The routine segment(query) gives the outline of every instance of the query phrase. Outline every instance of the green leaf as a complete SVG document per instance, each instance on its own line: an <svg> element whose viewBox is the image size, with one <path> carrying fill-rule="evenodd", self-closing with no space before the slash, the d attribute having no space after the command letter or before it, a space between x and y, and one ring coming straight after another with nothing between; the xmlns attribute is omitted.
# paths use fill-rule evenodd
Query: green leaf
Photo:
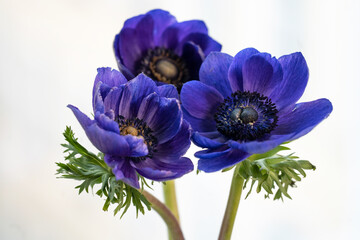
<svg viewBox="0 0 360 240"><path fill-rule="evenodd" d="M279 152L290 150L288 147L281 145L266 153L262 154L256 154L251 156L247 159L243 160L239 168L238 173L245 179L245 183L248 183L251 179L251 184L250 189L245 198L249 196L255 183L257 182L256 192L258 193L264 190L265 192L265 198L269 198L274 193L274 200L281 199L283 200L283 195L290 199L292 199L288 192L289 186L292 187L296 186L295 183L301 181L301 177L306 177L305 170L314 170L317 168L307 160L298 160L299 158L293 154L283 155ZM242 188L246 188L247 184Z"/></svg>
<svg viewBox="0 0 360 240"><path fill-rule="evenodd" d="M64 153L68 155L65 156L65 163L56 163L58 167L57 173L62 178L73 179L82 182L74 188L79 189L79 195L85 191L89 193L89 189L99 188L96 191L96 195L106 198L102 210L107 211L112 204L116 206L114 210L114 216L118 213L122 212L121 217L126 213L132 203L136 210L136 214L138 217L138 212L145 213L145 207L150 211L151 205L139 191L126 184L121 181L117 181L111 170L104 161L104 154L100 153L96 155L90 152L84 147L80 145L75 137L73 132L70 127L66 127L64 134L65 139L67 143L61 145L65 148ZM144 178L140 177L142 189L145 186L150 187L146 182Z"/></svg>

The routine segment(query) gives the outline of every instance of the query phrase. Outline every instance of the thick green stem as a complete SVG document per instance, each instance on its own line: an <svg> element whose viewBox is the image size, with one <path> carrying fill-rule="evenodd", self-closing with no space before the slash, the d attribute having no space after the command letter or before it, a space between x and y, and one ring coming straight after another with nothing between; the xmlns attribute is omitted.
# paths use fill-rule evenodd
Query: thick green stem
<svg viewBox="0 0 360 240"><path fill-rule="evenodd" d="M244 182L244 178L242 178L238 172L241 164L240 162L235 168L230 189L227 205L223 219L223 220L218 240L230 240L238 208L240 200Z"/></svg>
<svg viewBox="0 0 360 240"><path fill-rule="evenodd" d="M166 184L163 185L163 189L164 195L165 204L170 210L176 218L179 224L180 224L178 208L177 203L175 185L175 181L173 180L169 181L167 181ZM169 240L173 240L172 236L169 228Z"/></svg>
<svg viewBox="0 0 360 240"><path fill-rule="evenodd" d="M184 237L181 229L179 223L176 218L168 208L161 202L147 191L146 192L144 189L142 193L151 204L151 206L162 218L167 225L169 233L169 237L171 235L172 239L175 240L184 240Z"/></svg>

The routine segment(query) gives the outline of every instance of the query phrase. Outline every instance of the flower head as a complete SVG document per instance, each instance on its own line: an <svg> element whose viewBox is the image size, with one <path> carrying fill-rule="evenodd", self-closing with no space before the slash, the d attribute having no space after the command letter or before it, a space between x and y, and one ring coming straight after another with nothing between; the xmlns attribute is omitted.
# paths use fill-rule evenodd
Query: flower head
<svg viewBox="0 0 360 240"><path fill-rule="evenodd" d="M195 154L199 159L198 168L206 172L213 172L233 165L253 154L265 153L284 142L291 141L305 135L330 114L332 110L332 105L328 99L320 99L310 102L295 104L304 92L309 76L307 64L301 52L283 56L277 59L266 53L261 53L250 47L239 52L234 58L224 53L211 53L205 60L200 69L200 81L190 81L182 87L181 98L185 119L190 123L193 130L192 140L197 145L206 149Z"/></svg>
<svg viewBox="0 0 360 240"><path fill-rule="evenodd" d="M208 36L208 31L204 21L195 20L179 22L169 12L158 9L141 15L128 19L120 32L116 37L114 43L114 50L120 71L130 80L139 73L144 73L155 81L174 84L179 91L183 84L190 80L197 80L200 66L206 56L212 51L221 51L221 45L217 42Z"/></svg>
<svg viewBox="0 0 360 240"><path fill-rule="evenodd" d="M69 104L69 106L85 131L89 139L96 148L104 153L104 160L113 170L117 179L139 189L138 174L152 180L161 181L177 178L193 170L193 164L188 158L182 157L190 146L190 135L188 123L184 120L177 98L178 94L174 86L170 85L157 86L150 78L141 74L129 82L120 72L106 68L100 68L94 83L93 100L94 120L90 119L77 108Z"/></svg>

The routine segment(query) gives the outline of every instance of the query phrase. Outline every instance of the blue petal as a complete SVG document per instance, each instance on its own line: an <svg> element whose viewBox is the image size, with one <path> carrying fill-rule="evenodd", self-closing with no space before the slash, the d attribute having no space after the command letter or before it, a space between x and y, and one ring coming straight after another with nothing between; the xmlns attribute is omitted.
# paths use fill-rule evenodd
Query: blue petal
<svg viewBox="0 0 360 240"><path fill-rule="evenodd" d="M157 146L156 149L157 150L154 154L154 157L158 159L162 159L162 161L165 161L171 159L178 158L182 156L186 153L189 148L191 143L190 139L190 135L189 124L184 120L178 132L173 138L166 142Z"/></svg>
<svg viewBox="0 0 360 240"><path fill-rule="evenodd" d="M222 46L216 41L210 37L206 34L202 33L192 33L185 37L182 41L178 43L176 50L177 53L181 51L183 48L184 44L188 42L192 42L197 45L201 48L205 56L209 55L210 53L211 52L216 51L216 52L220 51Z"/></svg>
<svg viewBox="0 0 360 240"><path fill-rule="evenodd" d="M153 93L143 100L138 113L138 118L144 120L153 132L158 141L158 144L164 143L174 137L179 130L182 120L182 115L178 101L175 99L171 99L160 97L155 93Z"/></svg>
<svg viewBox="0 0 360 240"><path fill-rule="evenodd" d="M230 84L228 80L228 73L230 65L234 58L227 54L218 52L212 52L207 56L200 69L200 81L205 84L213 87L217 89L225 98L230 96L232 92L231 91Z"/></svg>
<svg viewBox="0 0 360 240"><path fill-rule="evenodd" d="M332 111L333 107L330 101L326 99L319 99L314 101L296 104L295 109L289 113L283 116L279 116L278 127L274 130L274 134L291 134L291 138L287 139L290 141L298 138L308 133L317 125L326 118L327 118Z"/></svg>
<svg viewBox="0 0 360 240"><path fill-rule="evenodd" d="M136 117L141 103L143 99L151 93L156 92L157 87L153 80L143 74L139 74L137 77L130 81L125 86L121 98L119 105L119 114L127 119L131 119Z"/></svg>
<svg viewBox="0 0 360 240"><path fill-rule="evenodd" d="M143 53L149 49L153 49L155 45L154 44L154 20L152 16L147 14L139 21L139 22L136 27L136 32L137 42L139 46ZM133 45L128 45L129 48Z"/></svg>
<svg viewBox="0 0 360 240"><path fill-rule="evenodd" d="M188 21L177 23L176 23L168 27L163 33L161 39L161 45L167 48L175 50L175 49L184 38L193 33L202 33L207 35L208 32L205 24L203 21L195 20L190 20L192 21ZM178 55L181 55L181 52L177 52ZM180 50L182 50L182 46L181 44Z"/></svg>
<svg viewBox="0 0 360 240"><path fill-rule="evenodd" d="M69 105L68 107L71 109L85 131L86 135L95 147L103 153L112 155L117 156L129 156L130 152L129 145L124 137L114 132L105 130L99 127L95 122L90 120L89 118L78 109L76 107Z"/></svg>
<svg viewBox="0 0 360 240"><path fill-rule="evenodd" d="M94 86L93 93L93 97L92 102L94 114L95 113L97 112L104 113L105 110L104 105L103 98L110 92L111 88L101 82L98 82L96 86Z"/></svg>
<svg viewBox="0 0 360 240"><path fill-rule="evenodd" d="M119 127L118 123L111 119L106 115L98 112L96 112L95 117L95 119L97 123L99 126L100 127L105 130L114 132L115 133L120 134Z"/></svg>
<svg viewBox="0 0 360 240"><path fill-rule="evenodd" d="M115 37L113 45L113 49L114 51L117 64L120 71L124 76L125 78L129 80L134 78L135 77L133 73L126 67L125 66L121 57L120 48L120 34L117 34Z"/></svg>
<svg viewBox="0 0 360 240"><path fill-rule="evenodd" d="M133 162L131 163L136 169L139 174L149 179L157 181L165 181L181 177L181 176L192 171L194 167L190 159L183 157L170 162L163 162L162 160L153 158L154 159L147 158L146 160L138 162Z"/></svg>
<svg viewBox="0 0 360 240"><path fill-rule="evenodd" d="M146 14L143 14L136 16L126 20L124 23L123 29L124 28L136 28L137 25L145 15Z"/></svg>
<svg viewBox="0 0 360 240"><path fill-rule="evenodd" d="M105 98L103 102L104 102L104 106L105 112L108 112L113 111L115 116L117 116L119 115L118 111L119 107L119 104L124 86L124 85L118 88L116 87L112 88Z"/></svg>
<svg viewBox="0 0 360 240"><path fill-rule="evenodd" d="M253 48L248 48L243 50L236 54L231 65L230 66L229 70L228 75L229 80L232 91L233 92L239 91L243 91L243 76L242 69L245 62L248 58L255 54L259 53L259 51Z"/></svg>
<svg viewBox="0 0 360 240"><path fill-rule="evenodd" d="M95 123L95 121L89 118L76 107L70 104L66 106L69 108L70 108L79 122L80 124L84 129L89 127L91 125Z"/></svg>
<svg viewBox="0 0 360 240"><path fill-rule="evenodd" d="M191 115L185 110L183 106L182 105L183 117L184 119L190 123L191 127L194 131L203 132L208 132L215 131L216 129L216 122L212 119L202 119L196 118Z"/></svg>
<svg viewBox="0 0 360 240"><path fill-rule="evenodd" d="M161 44L161 36L165 29L173 24L177 23L176 18L169 13L169 12L159 9L154 9L156 10L149 11L147 14L151 15L152 19L153 17L154 25L153 32L155 43L155 45L157 45Z"/></svg>
<svg viewBox="0 0 360 240"><path fill-rule="evenodd" d="M124 137L128 144L129 144L130 152L129 156L132 157L137 157L146 156L149 152L148 153L148 148L143 138L130 135L125 135Z"/></svg>
<svg viewBox="0 0 360 240"><path fill-rule="evenodd" d="M188 20L190 21L186 21L178 23L174 25L178 30L178 37L179 41L180 41L189 35L189 34L196 33L208 34L208 31L206 25L203 21L199 20Z"/></svg>
<svg viewBox="0 0 360 240"><path fill-rule="evenodd" d="M220 147L224 145L224 143L215 140L209 139L211 138L206 137L201 134L197 132L194 132L192 135L192 140L194 143L196 145L203 148L216 148Z"/></svg>
<svg viewBox="0 0 360 240"><path fill-rule="evenodd" d="M179 99L179 95L177 90L175 86L170 84L166 84L157 87L157 94L158 92L159 96L169 98L174 98Z"/></svg>
<svg viewBox="0 0 360 240"><path fill-rule="evenodd" d="M261 141L257 141L241 142L230 140L228 142L228 146L234 149L240 150L246 152L250 154L258 154L267 152L271 150L284 142L289 141L290 137L290 135L271 135L265 140Z"/></svg>
<svg viewBox="0 0 360 240"><path fill-rule="evenodd" d="M194 80L198 80L199 78L199 70L202 63L205 58L205 55L202 50L201 47L192 42L186 42L183 47L182 51L182 55L181 57L184 61L189 72L189 79Z"/></svg>
<svg viewBox="0 0 360 240"><path fill-rule="evenodd" d="M279 110L293 108L295 103L297 102L302 95L308 82L309 72L305 59L301 53L297 52L289 55L282 56L279 60L283 70L284 74L282 82L279 84L269 96L272 101L276 103L276 105Z"/></svg>
<svg viewBox="0 0 360 240"><path fill-rule="evenodd" d="M246 60L243 66L242 73L243 71L243 91L257 92L266 96L273 92L274 89L281 83L283 76L282 68L280 64L276 58L271 58L270 54L264 53L259 53L252 56Z"/></svg>
<svg viewBox="0 0 360 240"><path fill-rule="evenodd" d="M210 149L199 151L194 154L195 157L203 159L211 159L211 158L223 156L229 153L229 152L233 150L231 148L222 146L222 147L215 149Z"/></svg>
<svg viewBox="0 0 360 240"><path fill-rule="evenodd" d="M98 72L94 82L93 95L94 95L96 87L99 81L106 85L110 88L114 87L118 87L123 84L127 82L127 80L123 75L123 74L116 70L109 67L105 68L98 68L97 71Z"/></svg>
<svg viewBox="0 0 360 240"><path fill-rule="evenodd" d="M111 167L116 179L122 181L127 184L135 188L139 189L140 187L135 169L131 166L129 160L109 155L105 155L104 160L107 164Z"/></svg>
<svg viewBox="0 0 360 240"><path fill-rule="evenodd" d="M225 155L215 156L212 158L201 158L198 162L198 169L207 172L213 172L232 166L237 163L247 158L250 154L244 152L239 150L234 150L227 152Z"/></svg>
<svg viewBox="0 0 360 240"><path fill-rule="evenodd" d="M222 95L214 88L198 81L191 81L184 84L180 94L181 101L183 106L188 113L194 117L202 119L213 119L213 115L214 115L218 106L222 103L224 99Z"/></svg>
<svg viewBox="0 0 360 240"><path fill-rule="evenodd" d="M138 60L142 58L143 51L147 51L141 45L140 40L135 29L127 28L123 28L119 34L118 40L117 44L119 45L114 49L118 49L119 53L119 56L122 61L123 65L132 73L136 72L136 64Z"/></svg>

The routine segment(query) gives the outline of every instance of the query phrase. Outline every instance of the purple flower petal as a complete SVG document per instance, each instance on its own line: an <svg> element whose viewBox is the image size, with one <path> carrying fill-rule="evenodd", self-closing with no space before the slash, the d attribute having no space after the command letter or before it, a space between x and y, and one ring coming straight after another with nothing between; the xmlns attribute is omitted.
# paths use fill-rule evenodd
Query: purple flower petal
<svg viewBox="0 0 360 240"><path fill-rule="evenodd" d="M145 52L149 49L151 49L155 47L154 40L154 20L152 16L147 14L139 21L139 22L136 27L136 31L137 41L141 50L143 54Z"/></svg>
<svg viewBox="0 0 360 240"><path fill-rule="evenodd" d="M179 99L179 95L177 90L175 86L170 84L165 84L157 87L157 91L159 95L159 96L168 98L172 98Z"/></svg>
<svg viewBox="0 0 360 240"><path fill-rule="evenodd" d="M262 53L258 53L260 54L253 55L245 61L242 71L243 73L243 87L244 91L257 92L266 96L268 96L280 83L282 79L283 75L282 68L280 64L276 58L271 58L270 54Z"/></svg>
<svg viewBox="0 0 360 240"><path fill-rule="evenodd" d="M158 9L154 9L156 10L149 11L147 14L151 15L154 21L153 35L154 37L155 45L158 46L161 44L161 38L162 34L166 28L174 24L176 24L176 18L169 13L169 12Z"/></svg>
<svg viewBox="0 0 360 240"><path fill-rule="evenodd" d="M284 72L283 80L274 90L269 96L272 101L276 103L276 105L279 110L293 108L295 103L299 100L303 93L307 84L309 73L307 65L303 55L299 52L283 56L278 59L280 63Z"/></svg>
<svg viewBox="0 0 360 240"><path fill-rule="evenodd" d="M332 111L333 108L331 102L327 99L319 99L314 101L296 104L295 109L287 114L279 117L278 126L274 131L274 134L291 134L291 138L287 141L289 141L296 139L308 133L317 125L326 118L327 118Z"/></svg>
<svg viewBox="0 0 360 240"><path fill-rule="evenodd" d="M189 148L191 143L190 139L190 135L189 124L184 120L181 125L180 129L174 137L168 141L164 143L158 145L156 148L157 151L154 154L154 158L160 159L165 162L170 161L176 158L178 158L184 155Z"/></svg>
<svg viewBox="0 0 360 240"><path fill-rule="evenodd" d="M206 34L202 33L192 33L187 36L180 42L178 44L176 47L176 53L180 53L183 48L184 44L188 42L192 42L197 45L201 48L205 56L209 55L211 51L220 51L222 46L216 41L210 37Z"/></svg>
<svg viewBox="0 0 360 240"><path fill-rule="evenodd" d="M210 149L199 151L195 153L195 157L203 159L211 159L215 157L220 157L225 155L229 153L232 149L226 146L222 146L222 147L215 149Z"/></svg>
<svg viewBox="0 0 360 240"><path fill-rule="evenodd" d="M194 132L192 135L192 140L194 143L196 145L203 148L216 148L220 147L224 145L224 143L215 140L209 139L211 138L206 137L201 134L197 132Z"/></svg>
<svg viewBox="0 0 360 240"><path fill-rule="evenodd" d="M175 49L177 48L181 50L180 51L182 50L182 44L180 48L177 47L179 43L183 41L184 38L193 33L200 33L207 34L207 29L205 24L203 21L195 20L191 20L193 21L188 21L177 23L174 24L168 27L163 33L161 37L161 45L167 48L176 50ZM181 52L176 52L179 55L181 55Z"/></svg>
<svg viewBox="0 0 360 240"><path fill-rule="evenodd" d="M89 127L91 125L95 123L95 121L89 118L76 107L70 104L66 106L69 108L70 108L79 122L80 124L84 129Z"/></svg>
<svg viewBox="0 0 360 240"><path fill-rule="evenodd" d="M123 65L133 73L136 71L135 66L136 62L142 57L142 49L139 44L137 34L135 29L127 28L125 28L121 30L121 31L118 38L118 47L113 47L119 49L119 56L123 63ZM128 46L131 44L131 47Z"/></svg>
<svg viewBox="0 0 360 240"><path fill-rule="evenodd" d="M192 42L186 42L183 46L181 59L182 58L186 64L187 69L189 70L189 75L190 73L189 79L199 79L199 70L202 63L205 58L205 55L200 47Z"/></svg>
<svg viewBox="0 0 360 240"><path fill-rule="evenodd" d="M93 95L94 95L97 84L100 82L107 85L110 88L114 87L118 87L123 84L127 82L127 79L118 71L109 67L105 67L107 68L98 68L97 71L98 72L94 82Z"/></svg>
<svg viewBox="0 0 360 240"><path fill-rule="evenodd" d="M218 106L222 103L224 99L222 95L214 88L198 81L190 81L184 85L180 94L181 101L183 106L188 113L194 117L202 119L213 119L213 115L214 115Z"/></svg>
<svg viewBox="0 0 360 240"><path fill-rule="evenodd" d="M148 148L143 138L135 136L129 135L125 135L124 137L128 144L130 149L130 157L140 157L145 156L149 153Z"/></svg>
<svg viewBox="0 0 360 240"><path fill-rule="evenodd" d="M289 135L270 135L268 139L264 140L244 142L233 141L233 140L228 141L228 146L234 149L240 150L246 152L250 154L254 154L263 153L267 152L276 147L284 142L289 141L291 136Z"/></svg>
<svg viewBox="0 0 360 240"><path fill-rule="evenodd" d="M103 100L106 95L110 92L111 88L101 82L98 82L96 86L94 86L93 93L93 100L92 98L93 110L95 114L97 112L104 113L105 110Z"/></svg>
<svg viewBox="0 0 360 240"><path fill-rule="evenodd" d="M243 50L236 54L231 65L230 66L228 74L229 82L233 93L234 92L239 91L243 91L243 76L242 69L245 62L248 58L255 54L259 53L257 49L252 48L248 48Z"/></svg>
<svg viewBox="0 0 360 240"><path fill-rule="evenodd" d="M230 84L228 80L228 73L230 65L234 58L227 54L218 52L212 52L207 56L200 69L200 81L205 84L213 87L217 89L222 95L225 98L231 95L231 91Z"/></svg>
<svg viewBox="0 0 360 240"><path fill-rule="evenodd" d="M106 115L99 112L96 112L95 117L96 123L97 121L98 126L105 130L110 131L115 133L120 134L118 123L117 123L112 119L111 119Z"/></svg>
<svg viewBox="0 0 360 240"><path fill-rule="evenodd" d="M192 163L188 158L183 157L170 162L164 162L158 159L153 158L153 159L148 158L145 160L138 162L130 162L136 169L139 174L149 179L157 181L165 181L177 178L183 176L183 175L192 171L194 167Z"/></svg>
<svg viewBox="0 0 360 240"><path fill-rule="evenodd" d="M115 39L118 46L114 46L115 51L118 50L120 58L126 67L132 72L136 72L136 67L135 65L137 62L147 50L154 47L153 37L153 33L154 23L153 18L149 15L145 15L138 23L135 29L131 28L123 28L120 33L118 39Z"/></svg>
<svg viewBox="0 0 360 240"><path fill-rule="evenodd" d="M196 118L191 115L185 110L183 106L182 105L183 117L184 119L190 123L191 129L195 130L193 131L204 132L208 132L215 131L216 129L216 122L212 119L202 119Z"/></svg>
<svg viewBox="0 0 360 240"><path fill-rule="evenodd" d="M157 87L155 83L150 78L143 74L139 74L137 77L130 81L125 86L120 100L119 107L119 114L127 119L131 119L136 117L141 103L143 99L151 93L156 92Z"/></svg>
<svg viewBox="0 0 360 240"><path fill-rule="evenodd" d="M101 128L93 121L92 121L84 114L77 108L71 105L67 105L73 112L76 117L80 123L89 139L95 147L103 153L118 156L129 156L130 152L129 145L124 137L114 132L105 130Z"/></svg>
<svg viewBox="0 0 360 240"><path fill-rule="evenodd" d="M179 131L182 120L182 115L178 101L175 99L171 99L159 97L155 92L144 99L140 106L139 111L137 116L139 119L143 119L154 133L158 141L158 144L161 144L169 140L174 137L177 132Z"/></svg>
<svg viewBox="0 0 360 240"><path fill-rule="evenodd" d="M105 112L108 112L113 111L114 115L117 116L119 115L118 111L119 107L119 104L124 87L124 85L123 85L118 88L116 87L112 88L105 98L104 101L104 108Z"/></svg>
<svg viewBox="0 0 360 240"><path fill-rule="evenodd" d="M198 163L198 169L203 171L206 172L213 172L232 166L237 163L247 158L247 157L251 155L247 153L239 150L231 150L233 151L229 151L224 155L216 155L212 158L200 158L199 162Z"/></svg>
<svg viewBox="0 0 360 240"><path fill-rule="evenodd" d="M107 164L113 168L112 170L115 176L116 180L119 180L135 188L139 189L140 187L135 169L131 166L129 160L122 158L109 155L105 155L104 160Z"/></svg>

